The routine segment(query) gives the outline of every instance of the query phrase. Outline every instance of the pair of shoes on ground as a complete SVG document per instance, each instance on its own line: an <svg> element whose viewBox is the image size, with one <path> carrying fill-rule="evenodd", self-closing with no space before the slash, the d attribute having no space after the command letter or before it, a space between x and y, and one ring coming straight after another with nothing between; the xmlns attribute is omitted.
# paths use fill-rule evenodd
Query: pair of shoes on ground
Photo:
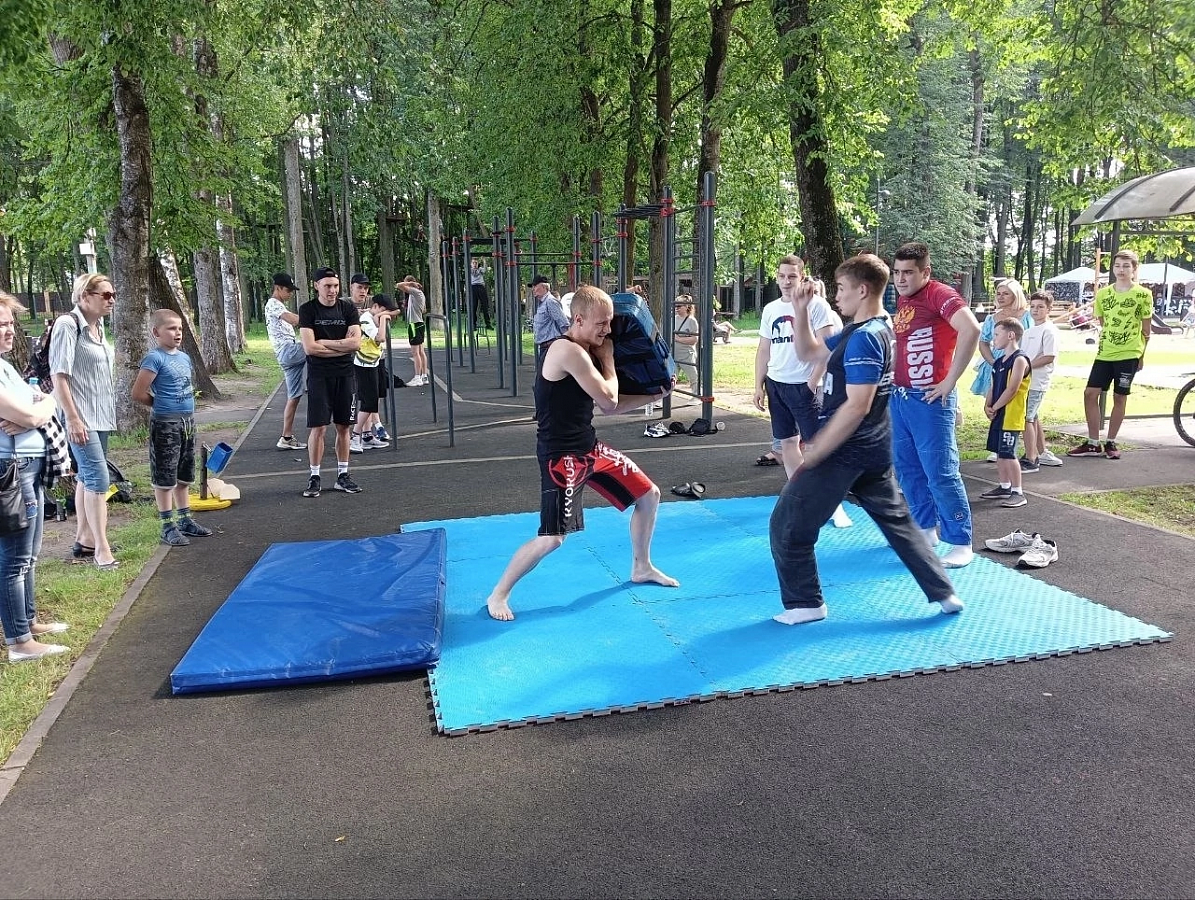
<svg viewBox="0 0 1195 900"><path fill-rule="evenodd" d="M1021 554L1017 566L1036 568L1044 568L1059 558L1056 542L1044 538L1038 533L1027 533L1018 529L1003 537L985 541L985 546L993 552Z"/></svg>
<svg viewBox="0 0 1195 900"><path fill-rule="evenodd" d="M1027 500L1024 495L1023 491L1013 491L1011 487L1005 487L998 485L980 494L980 499L1001 501L1000 506L1007 508L1017 508L1027 505Z"/></svg>
<svg viewBox="0 0 1195 900"><path fill-rule="evenodd" d="M280 450L301 450L307 448L307 444L298 440L294 435L281 437L276 444L276 448Z"/></svg>
<svg viewBox="0 0 1195 900"><path fill-rule="evenodd" d="M361 493L362 489L351 478L348 472L338 474L332 489L351 494ZM312 475L309 479L308 487L301 495L307 498L316 498L320 496L322 489L320 476Z"/></svg>
<svg viewBox="0 0 1195 900"><path fill-rule="evenodd" d="M1087 440L1067 451L1066 456L1071 457L1096 457L1101 456L1111 459L1121 459L1121 453L1116 442L1111 440L1105 441L1102 447L1098 441Z"/></svg>
<svg viewBox="0 0 1195 900"><path fill-rule="evenodd" d="M706 488L703 483L695 482L691 482L676 486L671 487L671 493L678 496L688 499L702 499L706 492Z"/></svg>
<svg viewBox="0 0 1195 900"><path fill-rule="evenodd" d="M824 620L828 613L826 604L822 604L816 607L799 607L787 609L783 612L772 617L774 621L786 625L798 625ZM930 602L937 602L942 613L947 615L956 614L964 609L965 605L961 599L954 594L944 599Z"/></svg>

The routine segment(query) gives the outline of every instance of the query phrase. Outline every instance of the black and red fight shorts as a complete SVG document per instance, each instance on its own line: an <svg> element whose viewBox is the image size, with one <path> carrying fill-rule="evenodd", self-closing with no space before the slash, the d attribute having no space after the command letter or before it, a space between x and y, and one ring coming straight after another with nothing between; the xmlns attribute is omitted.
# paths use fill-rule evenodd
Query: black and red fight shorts
<svg viewBox="0 0 1195 900"><path fill-rule="evenodd" d="M654 488L653 483L628 456L598 441L592 450L584 454L562 454L540 459L541 479L541 522L538 535L565 535L583 530L583 491L587 484L621 512Z"/></svg>

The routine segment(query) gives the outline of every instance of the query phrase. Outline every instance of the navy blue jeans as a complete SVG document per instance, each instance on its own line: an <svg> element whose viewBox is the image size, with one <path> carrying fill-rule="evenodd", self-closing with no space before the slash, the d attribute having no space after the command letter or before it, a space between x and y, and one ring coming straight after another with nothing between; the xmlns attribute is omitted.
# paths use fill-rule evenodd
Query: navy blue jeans
<svg viewBox="0 0 1195 900"><path fill-rule="evenodd" d="M929 547L915 523L899 490L891 467L869 470L856 465L842 464L830 459L813 469L798 471L782 491L770 519L770 544L779 582L782 603L786 609L818 607L824 603L814 549L820 530L849 491L853 493L859 504L873 520L931 602L945 599L956 593L938 557Z"/></svg>
<svg viewBox="0 0 1195 900"><path fill-rule="evenodd" d="M36 607L34 578L37 555L41 549L43 526L43 491L41 480L44 463L43 458L18 458L22 492L26 510L27 526L16 534L0 535L0 616L6 645L25 643L33 639L30 626L36 617Z"/></svg>

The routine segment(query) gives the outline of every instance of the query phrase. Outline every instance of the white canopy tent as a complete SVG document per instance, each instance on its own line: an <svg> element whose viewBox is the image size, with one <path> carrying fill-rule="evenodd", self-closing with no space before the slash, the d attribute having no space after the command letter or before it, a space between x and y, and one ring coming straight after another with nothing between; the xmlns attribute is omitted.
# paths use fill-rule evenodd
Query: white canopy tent
<svg viewBox="0 0 1195 900"><path fill-rule="evenodd" d="M1059 274L1047 280L1044 284L1045 288L1052 291L1057 299L1077 303L1081 303L1085 289L1096 287L1097 274L1093 268L1081 266L1067 272ZM1106 283L1107 279L1106 275L1099 274L1098 279L1100 285Z"/></svg>

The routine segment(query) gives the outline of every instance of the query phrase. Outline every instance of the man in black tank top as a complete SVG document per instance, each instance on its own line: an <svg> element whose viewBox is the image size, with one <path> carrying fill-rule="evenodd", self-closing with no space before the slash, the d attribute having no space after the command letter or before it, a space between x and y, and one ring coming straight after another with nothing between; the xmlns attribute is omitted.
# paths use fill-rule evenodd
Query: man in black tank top
<svg viewBox="0 0 1195 900"><path fill-rule="evenodd" d="M821 528L849 491L873 520L926 595L944 613L957 613L964 608L937 555L931 550L911 514L894 476L888 401L892 383L894 335L883 317L882 296L890 274L887 265L873 254L862 254L846 261L836 270L837 301L843 315L853 320L840 334L825 338L813 334L808 310L814 287L808 278L797 290L793 336L801 360L826 365L820 427L805 448L802 462L782 491L770 520L770 543L784 611L772 618L783 625L797 625L824 620L828 612L822 594L814 548Z"/></svg>
<svg viewBox="0 0 1195 900"><path fill-rule="evenodd" d="M631 581L675 587L680 583L654 567L649 556L661 491L628 457L598 440L592 424L595 404L604 415L624 413L644 406L661 396L619 396L610 335L614 304L606 292L586 284L577 290L572 301L570 327L561 337L547 343L534 386L537 424L537 453L541 475L541 521L538 535L518 549L486 602L490 616L503 622L514 619L508 600L515 584L562 544L567 534L583 530L583 491L587 484L621 511L634 506L630 526L633 553Z"/></svg>

